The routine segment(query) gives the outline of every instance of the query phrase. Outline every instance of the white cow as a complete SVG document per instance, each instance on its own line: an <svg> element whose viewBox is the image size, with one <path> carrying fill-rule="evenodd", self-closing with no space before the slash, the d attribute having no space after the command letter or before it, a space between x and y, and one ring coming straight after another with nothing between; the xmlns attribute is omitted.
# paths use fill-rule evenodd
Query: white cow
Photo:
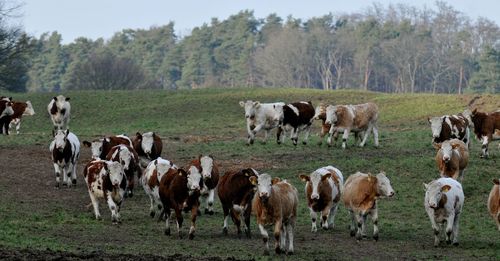
<svg viewBox="0 0 500 261"><path fill-rule="evenodd" d="M158 158L150 162L144 172L141 178L141 182L145 193L149 196L151 205L150 206L150 216L154 217L156 213L155 209L161 210L162 206L159 194L159 188L160 182L164 175L170 171L168 170L176 171L178 167L171 162L165 159L158 157Z"/></svg>
<svg viewBox="0 0 500 261"><path fill-rule="evenodd" d="M69 187L71 187L71 183L76 186L76 179L77 175L76 168L80 153L80 143L76 135L68 130L57 130L55 133L54 138L49 147L49 149L52 154L53 165L55 170L56 178L56 187L59 187L60 183L60 175L63 175L63 184L65 184ZM71 182L69 181L71 176Z"/></svg>
<svg viewBox="0 0 500 261"><path fill-rule="evenodd" d="M283 115L276 110L276 106L283 106L286 104L283 102L269 103L261 103L258 101L247 100L246 102L240 101L239 105L245 109L245 115L247 122L247 128L248 136L247 145L253 144L256 135L259 131L263 129L265 133L264 143L267 142L268 135L270 130L276 128L280 125L280 121L283 119Z"/></svg>
<svg viewBox="0 0 500 261"><path fill-rule="evenodd" d="M424 205L431 222L435 237L434 246L438 246L440 242L439 236L440 230L438 224L447 222L445 231L446 235L446 241L449 245L452 241L454 245L458 245L459 218L462 211L464 200L464 195L461 184L457 181L451 178L440 178L427 184L423 183L426 191Z"/></svg>
<svg viewBox="0 0 500 261"><path fill-rule="evenodd" d="M47 108L48 111L54 126L54 131L59 129L63 130L67 129L70 120L70 116L71 106L69 102L70 98L62 95L57 96L53 98L48 105Z"/></svg>

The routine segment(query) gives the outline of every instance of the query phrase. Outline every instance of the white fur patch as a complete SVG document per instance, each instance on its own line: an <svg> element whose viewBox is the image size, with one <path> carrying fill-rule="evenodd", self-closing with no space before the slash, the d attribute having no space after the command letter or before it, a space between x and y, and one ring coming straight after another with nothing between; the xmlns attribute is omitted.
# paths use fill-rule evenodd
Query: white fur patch
<svg viewBox="0 0 500 261"><path fill-rule="evenodd" d="M297 116L299 116L299 112L298 108L291 104L289 104L285 106L289 107Z"/></svg>

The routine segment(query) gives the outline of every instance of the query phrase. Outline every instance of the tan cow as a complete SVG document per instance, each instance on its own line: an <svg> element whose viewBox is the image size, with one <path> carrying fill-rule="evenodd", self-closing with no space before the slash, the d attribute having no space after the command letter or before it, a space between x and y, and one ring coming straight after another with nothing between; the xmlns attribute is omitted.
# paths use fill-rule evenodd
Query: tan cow
<svg viewBox="0 0 500 261"><path fill-rule="evenodd" d="M365 225L368 214L370 214L372 218L374 228L373 237L377 241L379 237L378 220L378 212L377 203L379 197L391 197L395 194L389 180L383 171L375 176L358 172L350 176L349 176L344 185L344 190L342 196L342 200L351 214L352 222L350 229L351 236L355 235L358 241L365 237Z"/></svg>
<svg viewBox="0 0 500 261"><path fill-rule="evenodd" d="M439 144L434 144L435 148L438 150L435 159L438 168L440 173L441 177L450 177L456 180L459 178L463 181L463 176L466 166L467 168L469 157L468 148L466 144L462 141L458 139L452 139Z"/></svg>
<svg viewBox="0 0 500 261"><path fill-rule="evenodd" d="M500 179L496 178L498 179L493 179L494 186L493 186L488 199L488 209L492 217L495 221L498 229L500 232Z"/></svg>
<svg viewBox="0 0 500 261"><path fill-rule="evenodd" d="M278 254L286 252L291 255L294 251L293 242L293 230L295 225L297 213L298 197L297 189L286 181L282 181L278 178L272 178L267 174L262 174L257 177L253 176L249 178L252 184L257 185L257 191L252 202L252 209L256 216L257 223L265 244L264 255L269 255L268 233L264 227L266 225L274 225L275 251ZM288 238L288 251L286 251L286 242Z"/></svg>
<svg viewBox="0 0 500 261"><path fill-rule="evenodd" d="M315 116L312 118L315 120L321 120L322 122L321 131L319 135L320 139L318 143L318 145L322 145L325 136L329 131L331 127L331 124L326 124L326 109L328 105L323 103L320 103L315 109ZM361 136L365 134L362 132L357 132L353 131L355 136L355 142L360 141L361 143ZM337 143L336 142L338 138L338 131L333 134L334 143Z"/></svg>
<svg viewBox="0 0 500 261"><path fill-rule="evenodd" d="M328 145L332 146L332 135L336 132L343 132L342 140L343 138L342 148L346 149L346 143L350 132L364 132L364 136L359 146L363 147L365 144L369 134L373 131L375 145L377 148L379 144L378 135L378 128L377 124L378 118L378 108L376 104L372 103L364 103L366 104L352 105L339 105L335 106L331 105L327 106L326 111L326 119L325 124L331 124L331 127L329 131Z"/></svg>

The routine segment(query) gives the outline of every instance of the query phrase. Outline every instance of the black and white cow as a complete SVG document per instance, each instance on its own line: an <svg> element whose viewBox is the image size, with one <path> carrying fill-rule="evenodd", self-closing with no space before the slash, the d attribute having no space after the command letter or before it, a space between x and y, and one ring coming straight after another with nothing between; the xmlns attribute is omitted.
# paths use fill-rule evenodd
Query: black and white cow
<svg viewBox="0 0 500 261"><path fill-rule="evenodd" d="M70 188L72 184L76 186L76 168L80 153L80 143L76 135L68 130L57 130L54 134L54 139L51 143L49 147L51 153L56 176L56 187L60 187L60 176L63 175L63 184L65 184Z"/></svg>
<svg viewBox="0 0 500 261"><path fill-rule="evenodd" d="M13 103L11 102L10 98L6 98L4 97L0 99L0 133L2 133L8 135L9 133L9 125L11 121L12 117L14 113L13 107Z"/></svg>
<svg viewBox="0 0 500 261"><path fill-rule="evenodd" d="M71 106L69 102L70 98L60 95L53 98L48 105L47 108L48 111L54 126L54 131L59 129L63 130L67 129L70 120L70 116Z"/></svg>
<svg viewBox="0 0 500 261"><path fill-rule="evenodd" d="M303 144L307 144L308 138L315 113L315 109L310 101L308 102L301 101L288 104L284 106L278 105L276 109L279 115L282 115L282 119L281 119L277 134L277 140L278 144L282 143L285 135L281 135L284 129L291 129L291 138L294 145L297 145L299 131L304 130L305 132Z"/></svg>
<svg viewBox="0 0 500 261"><path fill-rule="evenodd" d="M454 139L458 139L462 141L470 148L469 144L470 142L470 131L469 127L471 124L470 120L461 113L457 115L445 115L440 117L436 117L428 118L428 120L431 125L432 135L433 139L433 143L441 143L447 140Z"/></svg>
<svg viewBox="0 0 500 261"><path fill-rule="evenodd" d="M137 153L139 157L139 163L142 169L147 168L148 164L152 161L160 157L161 157L162 150L163 144L161 138L154 132L146 132L142 134L138 131L132 141L133 147Z"/></svg>

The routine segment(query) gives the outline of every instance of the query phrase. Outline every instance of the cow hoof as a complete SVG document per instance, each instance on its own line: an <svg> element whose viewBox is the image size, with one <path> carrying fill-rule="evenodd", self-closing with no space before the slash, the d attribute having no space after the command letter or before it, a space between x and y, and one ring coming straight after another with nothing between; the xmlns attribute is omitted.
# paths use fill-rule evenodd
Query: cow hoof
<svg viewBox="0 0 500 261"><path fill-rule="evenodd" d="M150 217L153 218L155 217L155 212L153 211L150 212Z"/></svg>
<svg viewBox="0 0 500 261"><path fill-rule="evenodd" d="M303 141L302 143L303 145L307 145L307 142Z"/></svg>
<svg viewBox="0 0 500 261"><path fill-rule="evenodd" d="M446 244L450 245L451 244L451 240L446 240Z"/></svg>
<svg viewBox="0 0 500 261"><path fill-rule="evenodd" d="M251 237L251 233L248 229L247 231L245 231L246 236L249 240Z"/></svg>
<svg viewBox="0 0 500 261"><path fill-rule="evenodd" d="M193 240L194 238L194 233L190 233L188 237L190 239L188 240Z"/></svg>
<svg viewBox="0 0 500 261"><path fill-rule="evenodd" d="M358 241L362 240L362 235L360 234L356 234L356 240Z"/></svg>
<svg viewBox="0 0 500 261"><path fill-rule="evenodd" d="M275 248L275 253L279 255L280 253L281 255L282 250L278 247L279 248Z"/></svg>
<svg viewBox="0 0 500 261"><path fill-rule="evenodd" d="M213 210L209 210L208 213L210 215L214 215L214 211Z"/></svg>
<svg viewBox="0 0 500 261"><path fill-rule="evenodd" d="M222 231L223 235L228 235L228 231L227 227L224 227Z"/></svg>
<svg viewBox="0 0 500 261"><path fill-rule="evenodd" d="M459 244L459 242L455 242L454 241L453 246L458 246Z"/></svg>
<svg viewBox="0 0 500 261"><path fill-rule="evenodd" d="M131 198L133 197L133 193L131 191L129 194L130 199Z"/></svg>
<svg viewBox="0 0 500 261"><path fill-rule="evenodd" d="M362 234L362 238L365 239L367 238L367 235L366 234Z"/></svg>
<svg viewBox="0 0 500 261"><path fill-rule="evenodd" d="M201 216L201 212L200 209L197 209L197 216Z"/></svg>
<svg viewBox="0 0 500 261"><path fill-rule="evenodd" d="M72 182L73 185L76 185L77 182L76 179L73 179Z"/></svg>
<svg viewBox="0 0 500 261"><path fill-rule="evenodd" d="M265 249L263 253L264 256L269 256L269 250Z"/></svg>
<svg viewBox="0 0 500 261"><path fill-rule="evenodd" d="M373 239L376 241L378 241L379 237L379 235L377 234L373 236Z"/></svg>
<svg viewBox="0 0 500 261"><path fill-rule="evenodd" d="M171 232L170 234L170 229L165 229L164 232L165 235L170 236Z"/></svg>
<svg viewBox="0 0 500 261"><path fill-rule="evenodd" d="M55 186L55 188L59 189L60 187L59 183L56 183Z"/></svg>
<svg viewBox="0 0 500 261"><path fill-rule="evenodd" d="M287 255L294 255L294 251L290 250L287 252Z"/></svg>
<svg viewBox="0 0 500 261"><path fill-rule="evenodd" d="M323 228L322 226L323 230L328 230L330 228L327 226L323 226Z"/></svg>
<svg viewBox="0 0 500 261"><path fill-rule="evenodd" d="M355 231L350 231L350 236L353 237L357 234L356 233Z"/></svg>

